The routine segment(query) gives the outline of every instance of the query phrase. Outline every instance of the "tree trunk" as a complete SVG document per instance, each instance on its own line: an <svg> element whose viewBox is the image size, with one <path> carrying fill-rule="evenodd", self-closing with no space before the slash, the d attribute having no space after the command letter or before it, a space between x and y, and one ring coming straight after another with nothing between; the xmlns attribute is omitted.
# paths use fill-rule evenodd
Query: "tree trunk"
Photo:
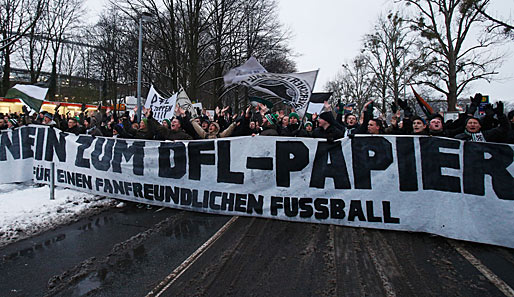
<svg viewBox="0 0 514 297"><path fill-rule="evenodd" d="M4 64L2 82L1 91L1 95L4 96L9 88L10 88L10 76L11 72L10 61L10 48L8 47L4 49Z"/></svg>

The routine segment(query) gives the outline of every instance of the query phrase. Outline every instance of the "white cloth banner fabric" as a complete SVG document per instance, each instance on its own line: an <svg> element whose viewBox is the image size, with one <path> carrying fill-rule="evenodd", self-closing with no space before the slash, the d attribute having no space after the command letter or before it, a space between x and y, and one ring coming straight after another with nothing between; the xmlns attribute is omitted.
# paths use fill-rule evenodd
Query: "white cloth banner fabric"
<svg viewBox="0 0 514 297"><path fill-rule="evenodd" d="M183 88L181 88L177 95L176 104L177 105L185 111L189 113L191 117L195 118L198 114L192 102Z"/></svg>
<svg viewBox="0 0 514 297"><path fill-rule="evenodd" d="M323 109L324 107L324 103L316 103L310 102L308 105L307 113L312 114L316 113L317 114L319 115Z"/></svg>
<svg viewBox="0 0 514 297"><path fill-rule="evenodd" d="M56 185L96 194L160 206L217 214L249 216L300 222L318 223L371 228L432 233L451 238L491 244L514 248L514 229L511 222L514 217L514 146L505 144L464 142L448 138L405 136L365 136L328 142L319 139L276 137L240 137L225 139L169 142L130 140L69 134L45 127L30 126L2 132L0 140L0 171L10 173L1 175L1 183L33 179L39 183L48 183L50 179L49 161L55 162L56 171L55 175Z"/></svg>
<svg viewBox="0 0 514 297"><path fill-rule="evenodd" d="M174 114L175 106L177 99L177 94L175 94L169 98L165 98L157 93L153 86L151 86L144 106L148 109L150 108L153 112L153 116L157 121L161 122L165 119L171 119Z"/></svg>
<svg viewBox="0 0 514 297"><path fill-rule="evenodd" d="M250 57L250 59L242 65L238 67L232 69L227 72L224 76L224 82L225 86L229 86L237 83L240 76L261 73L267 73L266 69L257 61L255 57Z"/></svg>

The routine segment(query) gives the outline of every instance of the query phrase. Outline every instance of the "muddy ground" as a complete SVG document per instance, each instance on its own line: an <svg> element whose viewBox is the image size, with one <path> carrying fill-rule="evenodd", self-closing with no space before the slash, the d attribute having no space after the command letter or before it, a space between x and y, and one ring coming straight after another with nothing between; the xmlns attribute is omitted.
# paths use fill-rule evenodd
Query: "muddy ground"
<svg viewBox="0 0 514 297"><path fill-rule="evenodd" d="M427 234L389 231L290 222L240 217L188 267L176 275L169 275L225 224L231 217L218 216L173 210L166 216L148 211L148 225L140 224L138 229L106 247L108 252L98 253L93 250L84 253L80 261L76 259L48 278L43 287L29 289L22 287L31 283L21 275L10 275L10 283L23 282L23 286L14 290L4 286L0 296L145 296L150 292L159 292L160 296L509 296L508 289L514 287L514 250L493 246L455 241ZM466 250L508 287L502 290L457 251L456 247ZM15 260L4 255L0 262L0 272ZM132 210L125 210L123 225L129 225ZM30 263L30 258L20 256L16 257ZM134 210L140 220L144 213ZM16 251L16 246L9 246L10 251ZM39 251L34 250L33 257L37 257ZM109 236L110 229L103 236ZM76 253L71 247L69 253ZM27 292L39 292L34 295Z"/></svg>

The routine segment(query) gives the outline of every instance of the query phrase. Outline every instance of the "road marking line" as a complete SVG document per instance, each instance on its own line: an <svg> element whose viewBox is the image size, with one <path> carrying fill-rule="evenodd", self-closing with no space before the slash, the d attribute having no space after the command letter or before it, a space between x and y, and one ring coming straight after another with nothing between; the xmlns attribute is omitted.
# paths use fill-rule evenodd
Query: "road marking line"
<svg viewBox="0 0 514 297"><path fill-rule="evenodd" d="M234 216L221 228L209 239L192 254L180 265L162 281L151 291L145 297L157 297L159 296L174 283L174 281L180 277L210 246L236 221L239 216Z"/></svg>
<svg viewBox="0 0 514 297"><path fill-rule="evenodd" d="M478 259L460 245L460 244L449 241L450 244L468 261L488 279L492 283L507 297L514 297L514 291L511 287L495 274Z"/></svg>

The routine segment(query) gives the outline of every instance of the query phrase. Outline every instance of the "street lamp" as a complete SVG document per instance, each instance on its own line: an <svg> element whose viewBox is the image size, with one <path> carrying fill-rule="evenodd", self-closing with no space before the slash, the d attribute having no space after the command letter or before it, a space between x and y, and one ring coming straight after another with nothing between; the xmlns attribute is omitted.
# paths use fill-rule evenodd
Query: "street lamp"
<svg viewBox="0 0 514 297"><path fill-rule="evenodd" d="M142 68L142 27L143 21L149 21L153 18L151 14L147 12L144 12L140 14L139 19L139 30L138 53L138 66L137 89L137 121L140 122L142 118L141 115L142 106L141 105L141 90Z"/></svg>

